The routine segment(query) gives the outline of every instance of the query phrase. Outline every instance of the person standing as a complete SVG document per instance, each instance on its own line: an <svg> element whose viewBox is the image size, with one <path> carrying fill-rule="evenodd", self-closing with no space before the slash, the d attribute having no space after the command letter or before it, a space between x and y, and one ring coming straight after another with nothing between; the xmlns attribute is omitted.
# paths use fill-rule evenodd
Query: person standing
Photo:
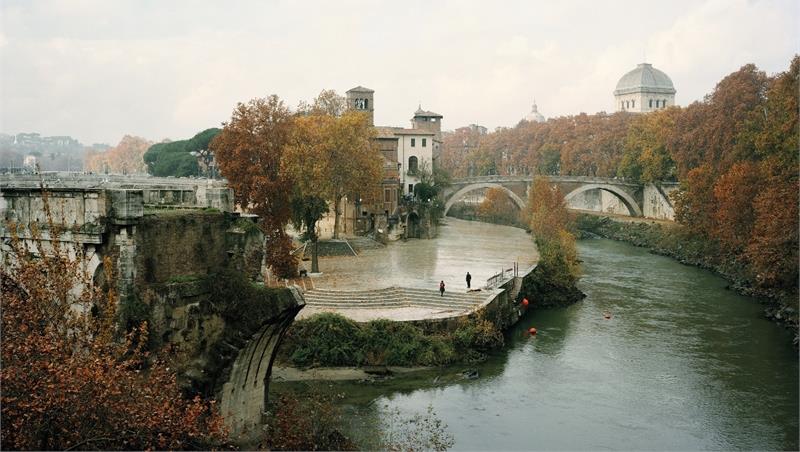
<svg viewBox="0 0 800 452"><path fill-rule="evenodd" d="M467 288L470 289L472 276L471 276L469 272L467 272L466 275L466 280Z"/></svg>
<svg viewBox="0 0 800 452"><path fill-rule="evenodd" d="M443 280L442 279L439 286L440 295L442 298L445 291L445 284Z"/></svg>

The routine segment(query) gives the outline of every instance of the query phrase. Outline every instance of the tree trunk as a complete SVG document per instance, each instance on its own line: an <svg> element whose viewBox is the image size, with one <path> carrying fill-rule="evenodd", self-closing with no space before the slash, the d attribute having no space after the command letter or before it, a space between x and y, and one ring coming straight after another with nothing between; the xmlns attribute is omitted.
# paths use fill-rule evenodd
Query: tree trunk
<svg viewBox="0 0 800 452"><path fill-rule="evenodd" d="M334 225L333 238L338 240L339 236L340 214L341 212L340 203L342 199L342 196L337 196L335 199L334 206L335 220Z"/></svg>
<svg viewBox="0 0 800 452"><path fill-rule="evenodd" d="M318 238L315 237L313 241L312 258L312 273L319 273L318 258Z"/></svg>

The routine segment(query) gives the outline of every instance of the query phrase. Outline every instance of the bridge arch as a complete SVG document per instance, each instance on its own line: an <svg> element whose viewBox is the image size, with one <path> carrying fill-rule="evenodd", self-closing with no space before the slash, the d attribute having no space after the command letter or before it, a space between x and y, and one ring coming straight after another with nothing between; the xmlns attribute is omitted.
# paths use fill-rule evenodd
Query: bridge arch
<svg viewBox="0 0 800 452"><path fill-rule="evenodd" d="M506 187L498 183L484 182L486 183L475 183L463 187L450 196L445 205L444 214L442 215L446 216L451 207L465 195L470 192L481 189L490 188L498 188L504 191L515 204L522 210L525 208L526 202L515 193Z"/></svg>
<svg viewBox="0 0 800 452"><path fill-rule="evenodd" d="M616 196L627 208L631 216L642 217L643 215L641 208L631 195L625 191L618 188L612 185L595 183L583 185L575 189L565 196L565 200L567 203L576 196L584 192L591 190L598 189L606 191Z"/></svg>

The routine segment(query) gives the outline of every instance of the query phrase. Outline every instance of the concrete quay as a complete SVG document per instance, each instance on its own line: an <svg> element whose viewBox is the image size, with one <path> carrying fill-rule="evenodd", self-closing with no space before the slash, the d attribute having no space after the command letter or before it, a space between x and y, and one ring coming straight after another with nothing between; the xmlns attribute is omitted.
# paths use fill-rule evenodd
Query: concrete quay
<svg viewBox="0 0 800 452"><path fill-rule="evenodd" d="M488 311L503 311L501 324L507 324L516 311L512 305L521 285L521 280L534 268L538 258L537 250L530 236L518 228L447 218L436 239L389 243L386 247L362 250L357 256L334 256L320 258L321 275L312 276L313 284L307 284L308 289L304 294L306 306L298 316L298 320L322 312L334 312L359 322L381 319L416 322L449 321L470 315L482 308ZM467 292L465 277L468 270L472 276L472 289L481 287L481 291ZM439 293L437 284L443 280L447 284L443 298ZM511 269L516 265L519 270L516 277ZM502 270L504 275L501 281L496 277Z"/></svg>

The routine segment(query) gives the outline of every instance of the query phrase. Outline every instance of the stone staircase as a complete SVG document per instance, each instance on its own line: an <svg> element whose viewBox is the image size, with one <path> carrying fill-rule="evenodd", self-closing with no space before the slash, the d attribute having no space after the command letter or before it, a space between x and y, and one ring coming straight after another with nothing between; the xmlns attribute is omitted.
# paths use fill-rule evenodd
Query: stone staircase
<svg viewBox="0 0 800 452"><path fill-rule="evenodd" d="M355 251L360 254L364 250L385 248L385 245L372 239L373 238L362 236L356 236L354 237L348 237L346 240Z"/></svg>
<svg viewBox="0 0 800 452"><path fill-rule="evenodd" d="M481 305L486 299L495 296L490 292L474 292L468 293L446 292L442 298L437 290L393 286L388 288L369 290L345 291L325 289L314 289L304 293L306 304L310 307L345 309L386 309L406 307L416 307L460 311L468 311Z"/></svg>

